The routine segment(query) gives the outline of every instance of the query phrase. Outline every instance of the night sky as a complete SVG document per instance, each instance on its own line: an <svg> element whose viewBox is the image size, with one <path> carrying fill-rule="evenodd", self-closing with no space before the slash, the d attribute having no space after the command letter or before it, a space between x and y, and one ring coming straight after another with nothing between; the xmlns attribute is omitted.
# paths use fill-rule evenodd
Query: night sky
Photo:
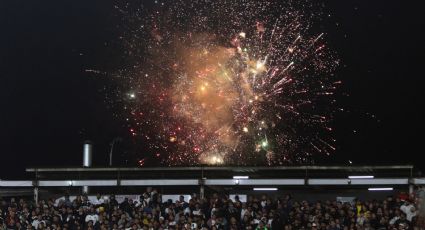
<svg viewBox="0 0 425 230"><path fill-rule="evenodd" d="M59 166L80 166L82 161L82 144L86 139L94 142L94 166L106 166L108 161L109 143L116 137L122 137L125 141L117 148L115 164L134 166L134 155L126 146L127 133L121 122L117 121L107 107L101 90L106 83L105 78L88 74L85 69L100 69L106 71L116 69L120 64L120 57L112 48L118 35L116 29L117 19L113 1L19 1L0 1L0 179L13 178L23 174L24 168L32 166L54 167ZM337 98L340 104L350 111L335 118L337 152L325 163L348 165L350 160L355 164L400 164L413 163L422 168L418 157L423 153L424 105L425 92L424 88L423 61L425 57L425 25L424 2L388 1L333 0L324 2L324 18L322 28L329 46L338 54L341 64L335 73L343 82L342 90L350 96Z"/></svg>

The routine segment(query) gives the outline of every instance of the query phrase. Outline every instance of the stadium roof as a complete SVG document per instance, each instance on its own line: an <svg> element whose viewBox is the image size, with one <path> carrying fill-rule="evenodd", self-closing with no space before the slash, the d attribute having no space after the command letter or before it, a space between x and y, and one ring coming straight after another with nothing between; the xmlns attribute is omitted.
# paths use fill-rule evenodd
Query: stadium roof
<svg viewBox="0 0 425 230"><path fill-rule="evenodd" d="M289 166L267 167L208 167L173 167L119 168L91 168L83 167L61 168L28 168L26 171L34 174L35 179L113 179L117 178L124 179L156 179L160 178L171 179L228 179L234 176L247 176L251 179L265 179L288 178L286 179L327 178L344 179L350 176L365 176L372 175L376 178L409 178L422 176L420 171L416 170L413 165L393 165L391 166Z"/></svg>
<svg viewBox="0 0 425 230"><path fill-rule="evenodd" d="M27 173L31 175L30 179L25 181L13 180L0 180L1 191L8 188L24 188L43 189L48 192L60 189L69 191L77 189L83 186L90 186L95 191L104 192L125 187L126 191L138 192L141 186L153 186L157 188L174 191L191 189L191 191L202 186L215 190L239 191L261 187L274 187L284 189L302 189L311 188L329 191L333 189L354 190L367 190L367 188L386 187L405 190L411 185L425 185L425 179L420 171L411 165L394 165L390 166L290 166L268 167L211 167L207 166L193 167L123 168L91 167L47 168L26 168Z"/></svg>

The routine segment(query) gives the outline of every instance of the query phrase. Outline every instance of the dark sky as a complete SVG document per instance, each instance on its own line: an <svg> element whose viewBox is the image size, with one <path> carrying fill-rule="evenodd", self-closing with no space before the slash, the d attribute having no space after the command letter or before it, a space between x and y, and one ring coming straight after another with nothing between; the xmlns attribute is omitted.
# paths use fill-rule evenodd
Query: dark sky
<svg viewBox="0 0 425 230"><path fill-rule="evenodd" d="M95 142L94 163L98 166L106 165L109 145L114 137L122 135L123 130L104 103L104 96L100 91L106 80L85 73L85 69L113 69L117 59L113 52L104 47L117 37L113 2L104 0L90 1L80 0L42 1L5 0L0 3L0 179L11 178L22 174L26 166L80 166L82 159L82 144L87 138ZM351 159L355 164L393 164L414 163L421 167L419 158L423 151L424 112L423 108L425 95L423 70L425 57L425 18L423 1L353 0L325 1L324 13L332 15L324 20L323 27L328 43L338 54L342 63L336 74L343 80L343 91L351 96L339 98L340 104L351 111L336 118L336 133L338 141L338 152L326 163L345 164Z"/></svg>

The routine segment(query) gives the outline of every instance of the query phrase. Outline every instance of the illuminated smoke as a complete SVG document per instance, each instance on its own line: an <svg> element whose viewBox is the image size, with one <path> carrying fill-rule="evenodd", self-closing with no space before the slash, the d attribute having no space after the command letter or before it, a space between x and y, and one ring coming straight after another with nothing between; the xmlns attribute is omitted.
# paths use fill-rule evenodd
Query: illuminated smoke
<svg viewBox="0 0 425 230"><path fill-rule="evenodd" d="M125 48L125 66L111 76L120 86L116 93L117 97L110 100L116 113L124 120L135 143L146 143L140 158L150 158L168 165L223 164L248 165L280 165L290 163L310 163L316 154L330 154L335 150L331 124L335 106L334 92L340 83L332 74L338 62L326 47L325 34L313 27L318 16L312 3L296 1L292 2L247 0L243 1L181 1L156 1L154 6L131 4L117 7L124 22L118 27L123 36L119 38Z"/></svg>

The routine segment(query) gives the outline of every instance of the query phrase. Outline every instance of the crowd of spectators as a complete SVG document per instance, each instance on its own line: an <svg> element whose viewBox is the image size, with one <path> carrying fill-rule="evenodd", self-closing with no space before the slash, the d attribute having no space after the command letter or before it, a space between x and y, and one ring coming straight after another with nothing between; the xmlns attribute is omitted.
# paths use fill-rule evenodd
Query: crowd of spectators
<svg viewBox="0 0 425 230"><path fill-rule="evenodd" d="M340 230L423 229L422 207L420 204L424 193L419 192L418 196L390 196L383 200L360 201L356 200L351 203L343 203L335 201L320 201L310 202L303 200L294 200L289 194L273 198L266 195L256 197L248 196L246 202L241 202L237 196L232 201L227 195L213 194L207 198L202 199L194 194L190 200L185 200L183 195L176 201L169 200L163 201L161 195L154 189L148 187L139 200L126 199L120 203L112 194L106 199L99 194L96 199L90 201L86 195L81 195L72 200L67 196L58 202L53 199L41 200L36 203L23 199L0 199L0 229L85 229L94 230L117 229L169 229L221 229L228 230L249 229L298 230L302 229L321 230Z"/></svg>

